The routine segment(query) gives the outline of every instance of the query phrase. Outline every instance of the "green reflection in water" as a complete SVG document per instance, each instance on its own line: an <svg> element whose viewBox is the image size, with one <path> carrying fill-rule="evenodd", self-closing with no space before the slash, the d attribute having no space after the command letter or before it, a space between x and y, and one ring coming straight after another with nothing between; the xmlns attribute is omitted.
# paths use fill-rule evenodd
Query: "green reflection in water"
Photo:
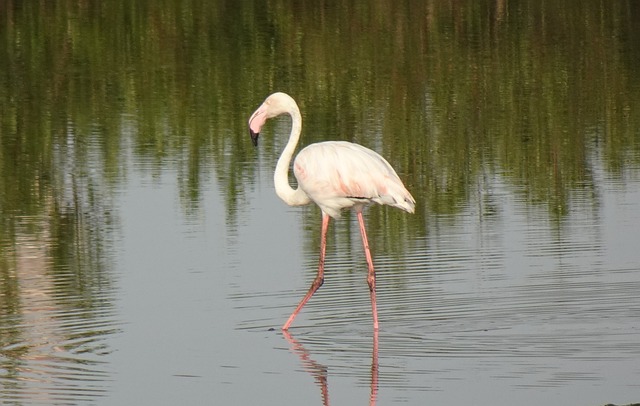
<svg viewBox="0 0 640 406"><path fill-rule="evenodd" d="M54 4L5 4L3 38L3 161L8 178L17 183L21 208L35 199L33 180L51 163L52 146L63 144L71 127L81 141L97 132L105 179L113 183L125 176L121 157L124 145L129 141L150 170L160 170L170 160L179 167L185 208L197 208L203 167L213 165L226 190L231 214L242 191L254 152L246 141L246 114L274 89L285 89L299 100L305 119L304 144L326 139L350 139L376 148L392 161L421 200L423 214L454 212L463 205L485 171L505 173L514 185L522 185L529 201L548 203L551 211L565 212L570 189L590 184L590 151L603 145L603 158L612 172L621 172L629 158L637 161L638 96L637 51L629 42L638 37L632 22L638 13L631 2L591 5L542 5L532 2L459 5L377 2L374 6L348 2L332 5L303 5L282 1L255 3L220 2L214 5L201 2L103 2L99 4L65 1ZM88 159L79 142L75 157L78 162ZM9 157L22 157L12 177ZM8 179L4 188L14 190Z"/></svg>

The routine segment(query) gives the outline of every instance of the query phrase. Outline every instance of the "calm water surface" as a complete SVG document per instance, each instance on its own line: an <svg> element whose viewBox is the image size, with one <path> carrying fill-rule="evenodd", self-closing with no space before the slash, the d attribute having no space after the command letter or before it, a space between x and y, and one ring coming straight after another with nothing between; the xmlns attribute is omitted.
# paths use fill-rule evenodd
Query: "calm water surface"
<svg viewBox="0 0 640 406"><path fill-rule="evenodd" d="M575 405L627 404L640 401L640 95L639 8L635 2L565 5L497 1L480 6L474 2L408 4L392 2L303 5L288 1L247 2L109 1L96 4L68 0L52 3L4 2L0 12L0 403L17 405L324 404L552 404ZM285 335L279 329L315 277L321 215L316 207L289 208L273 192L272 172L290 126L286 118L268 123L258 149L252 147L246 126L249 115L271 91L287 91L299 101L304 121L302 144L331 139L353 140L379 151L392 163L418 202L415 215L375 206L365 212L378 276L379 335L372 332L366 269L357 223L349 212L330 227L325 283Z"/></svg>

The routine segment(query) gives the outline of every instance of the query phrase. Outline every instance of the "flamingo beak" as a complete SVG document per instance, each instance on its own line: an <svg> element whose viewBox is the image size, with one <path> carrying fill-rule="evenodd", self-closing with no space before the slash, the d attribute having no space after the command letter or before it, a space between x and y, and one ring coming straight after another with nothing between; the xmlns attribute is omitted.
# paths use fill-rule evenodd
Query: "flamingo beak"
<svg viewBox="0 0 640 406"><path fill-rule="evenodd" d="M257 146L259 134L262 126L265 122L267 118L265 113L267 113L262 105L260 108L253 113L249 120L249 130L252 142L254 146Z"/></svg>
<svg viewBox="0 0 640 406"><path fill-rule="evenodd" d="M254 132L250 127L250 134L252 142L255 148L256 146L257 148L258 142L259 132Z"/></svg>

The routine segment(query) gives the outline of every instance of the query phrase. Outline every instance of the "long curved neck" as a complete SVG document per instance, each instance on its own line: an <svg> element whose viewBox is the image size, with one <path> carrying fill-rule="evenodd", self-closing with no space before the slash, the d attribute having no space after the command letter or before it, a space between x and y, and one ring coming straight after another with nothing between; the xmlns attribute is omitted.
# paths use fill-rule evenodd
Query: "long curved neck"
<svg viewBox="0 0 640 406"><path fill-rule="evenodd" d="M289 185L288 176L288 172L291 160L299 139L301 133L302 121L300 112L297 106L294 105L289 113L292 121L291 131L289 139L277 163L274 175L274 182L276 193L285 203L292 206L308 204L310 201L309 197L299 187L295 190Z"/></svg>

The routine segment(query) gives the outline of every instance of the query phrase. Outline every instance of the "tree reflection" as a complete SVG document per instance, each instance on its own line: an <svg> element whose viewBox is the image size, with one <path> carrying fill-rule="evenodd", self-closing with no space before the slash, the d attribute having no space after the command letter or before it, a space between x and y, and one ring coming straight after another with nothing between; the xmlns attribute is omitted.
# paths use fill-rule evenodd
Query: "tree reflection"
<svg viewBox="0 0 640 406"><path fill-rule="evenodd" d="M246 116L262 95L284 89L300 101L306 125L302 143L344 138L374 148L390 160L417 195L423 218L431 213L454 214L461 211L485 171L502 173L530 202L548 205L551 216L565 215L574 189L593 188L592 170L593 150L599 149L610 172L620 174L630 160L637 164L639 147L634 129L640 125L636 112L638 80L637 48L629 45L640 33L634 22L640 13L633 1L587 5L526 2L399 4L390 0L367 5L345 2L333 4L295 4L289 0L272 0L261 5L224 1L213 4L168 1L161 7L149 1L90 3L71 0L53 3L4 2L1 53L2 159L4 173L10 173L14 157L29 157L18 177L23 183L21 203L30 201L32 189L24 182L37 178L35 161L46 165L59 130L70 124L83 136L98 134L105 176L110 183L123 179L122 151L130 145L146 171L159 171L171 164L177 168L184 210L196 214L210 174L223 186L230 220L243 203L254 153L246 137ZM279 152L277 145L264 152L273 162Z"/></svg>

